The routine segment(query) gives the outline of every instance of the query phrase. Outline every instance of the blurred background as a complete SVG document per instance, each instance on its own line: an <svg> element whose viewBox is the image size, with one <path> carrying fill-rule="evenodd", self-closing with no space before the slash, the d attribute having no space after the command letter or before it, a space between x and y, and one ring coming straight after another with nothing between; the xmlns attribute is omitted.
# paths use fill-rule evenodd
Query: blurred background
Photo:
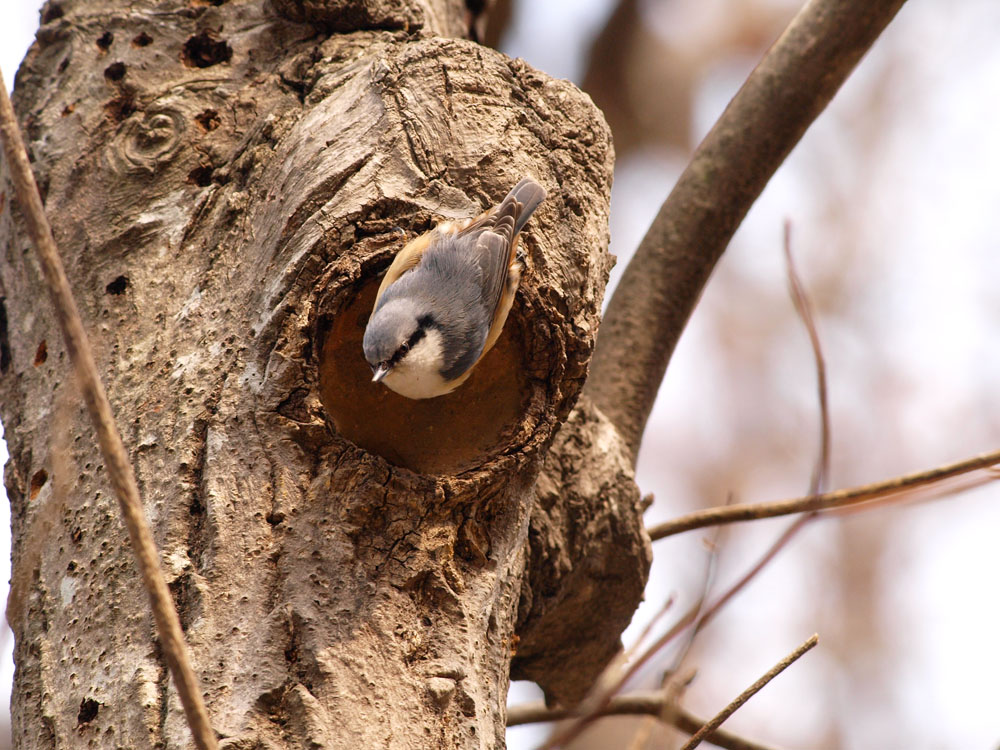
<svg viewBox="0 0 1000 750"><path fill-rule="evenodd" d="M783 224L791 222L793 253L816 314L827 365L832 433L831 488L846 487L943 464L1000 447L1000 238L1000 43L1000 5L994 0L910 1L772 181L726 252L674 356L645 436L637 471L641 490L656 497L647 515L649 525L704 506L806 495L818 448L819 417L815 369L807 335L790 301L782 248ZM994 748L1000 744L1000 585L1000 485L990 485L945 499L897 504L812 524L697 637L684 665L697 670L681 701L693 713L710 717L814 631L821 645L770 684L727 722L726 728L760 742L795 749ZM591 95L611 124L618 158L612 199L611 250L619 259L612 287L695 146L799 6L788 0L500 0L484 40L554 76L570 79ZM657 542L648 596L624 638L629 644L672 594L677 602L656 629L662 632L699 597L704 584L709 533L696 531ZM712 590L721 591L746 571L791 521L778 519L734 526L720 539ZM657 726L642 744L643 719L604 719L577 739L573 748L677 748L680 736ZM37 27L39 2L4 0L0 61L8 87ZM538 724L508 731L512 750L538 747L552 727ZM629 686L654 688L675 654L667 651ZM535 685L514 683L510 704L539 699ZM0 684L8 692L13 671L7 633Z"/></svg>

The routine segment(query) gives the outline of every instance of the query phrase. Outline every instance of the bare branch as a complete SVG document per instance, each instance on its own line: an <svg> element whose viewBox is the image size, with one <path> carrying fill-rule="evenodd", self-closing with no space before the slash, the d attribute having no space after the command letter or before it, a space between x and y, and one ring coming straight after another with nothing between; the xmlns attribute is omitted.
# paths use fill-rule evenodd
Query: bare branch
<svg viewBox="0 0 1000 750"><path fill-rule="evenodd" d="M150 600L161 645L184 708L196 745L202 750L215 750L218 746L185 646L179 619L159 563L159 557L142 505L132 467L116 426L106 394L42 204L3 78L0 72L0 135L17 197L24 211L32 239L37 251L63 337L100 444L101 451L128 530L134 553Z"/></svg>
<svg viewBox="0 0 1000 750"><path fill-rule="evenodd" d="M650 538L655 541L675 534L703 527L776 517L795 513L843 508L932 485L957 476L984 469L1000 463L1000 451L994 451L951 464L920 472L896 477L876 483L814 495L787 500L762 503L751 503L721 506L696 511L657 525L649 529Z"/></svg>
<svg viewBox="0 0 1000 750"><path fill-rule="evenodd" d="M818 116L874 41L899 10L905 0L810 0L754 70L701 145L660 210L629 265L611 301L601 327L587 388L596 405L611 419L631 449L634 460L651 409L672 352L710 274L745 215L779 165Z"/></svg>
<svg viewBox="0 0 1000 750"><path fill-rule="evenodd" d="M814 634L790 654L784 658L763 676L756 681L693 735L680 750L693 750L737 710L774 678L818 644L818 635Z"/></svg>
<svg viewBox="0 0 1000 750"><path fill-rule="evenodd" d="M599 715L645 715L657 717L681 731L692 735L706 723L678 706L666 705L663 691L638 691L613 698ZM572 709L550 709L540 702L514 706L508 709L507 727L535 723L564 720L580 714ZM705 738L707 742L729 750L772 750L767 746L742 738L718 729Z"/></svg>

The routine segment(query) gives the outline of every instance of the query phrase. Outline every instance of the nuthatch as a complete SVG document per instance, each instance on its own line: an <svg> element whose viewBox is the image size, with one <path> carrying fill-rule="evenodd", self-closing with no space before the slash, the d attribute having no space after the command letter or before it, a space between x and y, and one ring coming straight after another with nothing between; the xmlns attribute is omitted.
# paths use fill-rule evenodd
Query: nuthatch
<svg viewBox="0 0 1000 750"><path fill-rule="evenodd" d="M363 352L373 371L373 382L382 382L396 392L410 399L426 399L450 393L467 379L476 365L497 341L513 303L522 268L517 258L518 235L547 193L532 177L522 179L500 203L474 219L444 222L405 245L391 264L380 286L363 339Z"/></svg>

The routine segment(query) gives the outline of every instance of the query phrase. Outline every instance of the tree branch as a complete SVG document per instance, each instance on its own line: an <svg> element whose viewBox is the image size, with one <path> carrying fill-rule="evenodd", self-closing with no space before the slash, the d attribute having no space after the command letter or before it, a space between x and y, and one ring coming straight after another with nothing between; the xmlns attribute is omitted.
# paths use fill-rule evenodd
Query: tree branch
<svg viewBox="0 0 1000 750"><path fill-rule="evenodd" d="M818 644L818 636L815 634L783 659L764 675L756 681L693 735L686 744L682 746L681 750L692 750L704 740L737 710L774 678Z"/></svg>
<svg viewBox="0 0 1000 750"><path fill-rule="evenodd" d="M15 114L0 71L0 135L17 197L24 211L32 240L36 248L59 324L97 436L108 474L128 530L134 554L149 596L160 641L197 747L201 750L215 750L218 746L197 681L186 650L179 619L159 563L159 556L142 505L131 463L116 426L108 399L99 376L95 361L52 234L19 131Z"/></svg>
<svg viewBox="0 0 1000 750"><path fill-rule="evenodd" d="M695 734L706 722L680 707L666 703L663 691L637 691L629 694L613 698L600 712L600 716L621 715L647 715L656 717L668 724L688 734ZM548 709L542 701L510 707L506 721L508 727L541 722L558 721L580 715L572 709ZM721 730L716 730L705 738L707 742L728 750L772 750L768 747Z"/></svg>
<svg viewBox="0 0 1000 750"><path fill-rule="evenodd" d="M910 491L978 470L984 469L1000 463L1000 451L994 451L951 464L924 471L897 477L871 484L788 500L762 503L752 503L729 505L699 510L657 525L648 530L651 539L655 541L675 534L703 527L782 516L802 512L828 510L871 501L890 495Z"/></svg>
<svg viewBox="0 0 1000 750"><path fill-rule="evenodd" d="M643 431L672 352L710 274L748 210L776 170L906 0L810 0L754 70L700 146L661 209L628 266L604 317L586 389L598 407L611 419L631 449L634 462Z"/></svg>

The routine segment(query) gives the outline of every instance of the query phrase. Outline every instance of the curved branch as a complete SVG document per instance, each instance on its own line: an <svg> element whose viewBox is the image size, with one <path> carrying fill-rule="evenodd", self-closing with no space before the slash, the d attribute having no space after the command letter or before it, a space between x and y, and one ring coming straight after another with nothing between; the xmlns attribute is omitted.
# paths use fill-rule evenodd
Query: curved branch
<svg viewBox="0 0 1000 750"><path fill-rule="evenodd" d="M906 0L813 0L807 3L758 65L699 147L647 232L611 300L599 336L587 389L599 408L610 418L630 447L634 461L648 416L675 346L711 272L746 213L780 165Z"/></svg>
<svg viewBox="0 0 1000 750"><path fill-rule="evenodd" d="M618 715L651 715L692 736L705 725L706 721L695 716L676 705L665 705L664 691L638 691L624 695L614 697L599 714L603 716ZM556 721L579 716L578 712L569 709L547 708L543 701L513 706L508 709L507 727L534 723ZM705 741L728 750L771 750L769 746L748 740L722 730L717 729L706 737Z"/></svg>

